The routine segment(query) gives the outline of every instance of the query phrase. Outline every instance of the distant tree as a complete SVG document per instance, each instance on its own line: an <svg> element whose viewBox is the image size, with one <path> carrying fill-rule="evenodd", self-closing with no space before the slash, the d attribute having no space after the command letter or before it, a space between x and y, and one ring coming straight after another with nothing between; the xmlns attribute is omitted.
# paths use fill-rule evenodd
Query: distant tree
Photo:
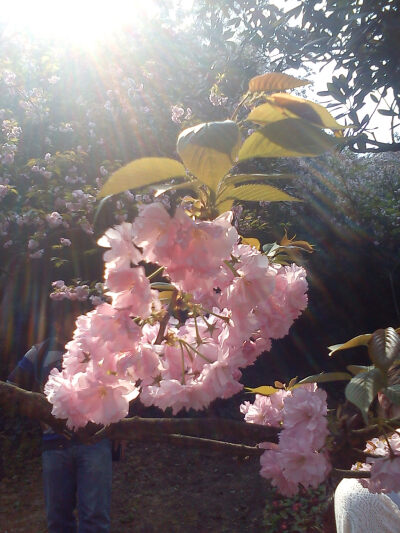
<svg viewBox="0 0 400 533"><path fill-rule="evenodd" d="M321 95L330 97L333 101L328 105L332 111L338 110L341 116L347 116L349 121L355 125L355 139L351 146L355 152L375 152L400 151L400 144L396 129L400 124L400 60L398 54L400 39L400 6L397 0L324 0L304 0L290 9L278 8L273 2L266 0L239 0L232 2L225 0L214 2L206 0L197 2L199 22L203 27L207 26L211 42L217 42L224 38L238 42L244 48L250 44L256 49L258 58L268 58L274 70L284 71L290 68L299 68L309 61L322 66L331 64L336 74ZM391 142L381 142L370 128L371 117L375 112L391 118ZM367 114L363 108L369 97L376 104L372 114Z"/></svg>

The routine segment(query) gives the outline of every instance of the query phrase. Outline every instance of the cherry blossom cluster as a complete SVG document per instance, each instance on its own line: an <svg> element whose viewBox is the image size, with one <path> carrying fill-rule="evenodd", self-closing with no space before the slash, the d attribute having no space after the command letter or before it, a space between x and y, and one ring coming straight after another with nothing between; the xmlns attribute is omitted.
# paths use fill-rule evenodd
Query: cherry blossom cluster
<svg viewBox="0 0 400 533"><path fill-rule="evenodd" d="M271 426L282 427L279 437L279 444L274 444L267 441L258 445L266 450L260 458L261 468L260 474L270 480L284 496L291 496L297 493L300 486L315 488L326 479L331 469L327 452L324 448L326 439L328 435L326 393L314 384L307 384L291 390L280 390L270 396L256 395L255 403L245 402L241 407L241 411L245 416L247 422Z"/></svg>
<svg viewBox="0 0 400 533"><path fill-rule="evenodd" d="M368 441L364 450L367 454L371 454L371 457L367 457L366 463L358 463L351 469L370 472L370 478L360 479L360 483L372 493L387 493L400 491L400 434L396 432L386 438L383 436Z"/></svg>
<svg viewBox="0 0 400 533"><path fill-rule="evenodd" d="M127 415L129 401L139 395L145 405L155 405L163 409L171 407L174 414L184 408L204 409L214 398L228 398L242 389L240 369L253 363L260 353L271 348L271 340L286 336L293 321L307 305L305 270L295 265L285 266L270 263L267 257L252 247L239 243L238 233L231 223L232 212L225 213L213 221L194 220L179 206L172 217L160 202L141 206L133 223L125 222L108 230L98 243L108 249L105 253L105 287L111 303L103 303L94 310L78 319L73 339L66 345L62 372L53 369L45 390L55 416L66 418L69 427L81 427L89 421L106 424L117 421Z"/></svg>

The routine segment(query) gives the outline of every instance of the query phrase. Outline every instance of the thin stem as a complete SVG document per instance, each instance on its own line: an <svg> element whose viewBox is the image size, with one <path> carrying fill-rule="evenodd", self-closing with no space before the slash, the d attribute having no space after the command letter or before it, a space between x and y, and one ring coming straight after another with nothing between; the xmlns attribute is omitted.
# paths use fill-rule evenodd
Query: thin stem
<svg viewBox="0 0 400 533"><path fill-rule="evenodd" d="M185 385L185 370L184 357L183 346L181 341L179 341L181 353L182 374L181 383L183 385Z"/></svg>
<svg viewBox="0 0 400 533"><path fill-rule="evenodd" d="M237 116L238 113L241 106L243 105L249 94L249 92L247 92L243 97L242 99L236 107L232 115L230 120L234 121Z"/></svg>
<svg viewBox="0 0 400 533"><path fill-rule="evenodd" d="M158 269L148 276L147 277L149 281L151 280L163 271L165 268L166 267L162 266L158 268Z"/></svg>
<svg viewBox="0 0 400 533"><path fill-rule="evenodd" d="M240 275L236 270L232 264L229 260L224 260L224 263L231 271L236 277L240 277Z"/></svg>
<svg viewBox="0 0 400 533"><path fill-rule="evenodd" d="M160 323L160 328L156 339L154 344L161 344L162 341L164 337L165 330L169 321L170 316L171 318L173 308L174 308L176 302L178 291L174 290L172 295L170 303L167 311Z"/></svg>
<svg viewBox="0 0 400 533"><path fill-rule="evenodd" d="M197 321L197 316L194 316L194 320L196 335L196 340L198 344L199 345L203 343L203 342L199 333Z"/></svg>
<svg viewBox="0 0 400 533"><path fill-rule="evenodd" d="M199 356L207 362L211 364L213 361L208 358L201 353L188 343L185 341L181 339L180 342L181 342L189 349L190 349Z"/></svg>

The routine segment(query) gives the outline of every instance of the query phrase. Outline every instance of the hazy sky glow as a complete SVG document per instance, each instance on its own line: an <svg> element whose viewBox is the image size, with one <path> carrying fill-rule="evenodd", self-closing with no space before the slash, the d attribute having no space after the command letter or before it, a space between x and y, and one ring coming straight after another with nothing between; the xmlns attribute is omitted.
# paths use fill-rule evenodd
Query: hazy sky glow
<svg viewBox="0 0 400 533"><path fill-rule="evenodd" d="M135 19L139 23L143 18L150 17L157 12L156 2L152 0L68 0L68 2L62 2L58 0L18 0L13 3L9 2L2 6L0 14L0 22L6 25L6 30L9 34L27 32L37 36L45 37L60 41L71 42L84 46L89 46L101 40L115 32L127 22L134 25Z"/></svg>
<svg viewBox="0 0 400 533"><path fill-rule="evenodd" d="M38 38L48 39L61 46L74 46L84 49L94 48L97 44L109 40L124 26L128 24L132 27L139 26L158 14L160 1L156 0L70 0L66 2L61 0L14 0L14 2L4 2L0 11L0 23L6 36L28 33ZM333 75L337 75L331 65L319 72L319 65L313 67L314 74L306 76L313 81L313 86L309 90L309 99L319 102L326 102L326 98L321 99L316 92L326 90L326 83L331 81ZM391 141L389 134L390 130L390 118L375 113L371 122L372 127L377 129L382 140ZM189 16L194 0L181 0L176 2ZM284 6L288 9L298 4L298 0L275 0L275 4L280 7ZM373 113L376 105L368 98L363 112ZM305 77L305 72L289 71L294 76ZM333 112L334 116L339 112ZM172 19L175 14L171 13Z"/></svg>

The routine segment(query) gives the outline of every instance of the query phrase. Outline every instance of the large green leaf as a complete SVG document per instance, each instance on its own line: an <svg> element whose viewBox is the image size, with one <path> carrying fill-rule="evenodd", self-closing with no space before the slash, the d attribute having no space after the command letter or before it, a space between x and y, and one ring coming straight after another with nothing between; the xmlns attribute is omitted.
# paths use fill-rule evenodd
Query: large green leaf
<svg viewBox="0 0 400 533"><path fill-rule="evenodd" d="M227 199L233 199L245 201L266 201L270 202L283 201L302 201L276 188L265 184L249 184L236 187L233 186L225 188L217 198L217 202Z"/></svg>
<svg viewBox="0 0 400 533"><path fill-rule="evenodd" d="M273 174L243 174L227 175L220 184L220 186L231 185L245 184L247 183L256 182L260 183L264 181L273 180L279 180L292 179L296 178L296 175L287 173L275 173Z"/></svg>
<svg viewBox="0 0 400 533"><path fill-rule="evenodd" d="M230 120L222 122L213 122L201 124L185 130L179 135L177 143L177 150L187 169L212 190L216 191L218 183L234 165L237 154L240 144L240 133L236 123Z"/></svg>
<svg viewBox="0 0 400 533"><path fill-rule="evenodd" d="M369 407L380 389L384 388L385 382L384 377L379 368L373 368L371 371L360 373L353 377L346 387L345 391L346 399L359 408L365 421L367 422L367 416Z"/></svg>
<svg viewBox="0 0 400 533"><path fill-rule="evenodd" d="M266 125L249 136L243 144L239 152L239 161L241 161L256 157L289 157L316 156L333 149L338 146L338 141L332 136L328 135L318 128L301 119L289 118Z"/></svg>
<svg viewBox="0 0 400 533"><path fill-rule="evenodd" d="M201 183L197 180L194 179L190 181L184 181L186 182L175 184L177 183L169 183L157 185L151 188L154 192L154 197L158 197L168 191L173 190L190 190L194 192L194 193L198 193L198 187Z"/></svg>
<svg viewBox="0 0 400 533"><path fill-rule="evenodd" d="M298 382L298 385L302 384L311 383L318 383L336 381L342 381L344 380L349 381L352 377L350 373L344 372L328 372L326 373L322 373L315 375L309 376L305 378Z"/></svg>
<svg viewBox="0 0 400 533"><path fill-rule="evenodd" d="M270 73L266 73L252 78L249 82L249 92L269 92L290 89L310 84L311 82L307 80L301 80L290 75L278 72L274 72Z"/></svg>
<svg viewBox="0 0 400 533"><path fill-rule="evenodd" d="M227 211L231 210L232 206L233 206L234 200L232 199L228 199L220 202L217 202L216 207L219 214L221 214Z"/></svg>
<svg viewBox="0 0 400 533"><path fill-rule="evenodd" d="M173 178L186 176L186 172L184 166L179 162L170 158L158 157L148 157L139 159L133 161L114 172L103 186L97 197L103 197L125 191L131 189L135 189L165 182Z"/></svg>
<svg viewBox="0 0 400 533"><path fill-rule="evenodd" d="M367 346L369 341L373 334L364 334L353 338L346 342L342 344L333 345L328 347L329 351L330 351L329 355L331 356L338 351L352 348L360 346Z"/></svg>
<svg viewBox="0 0 400 533"><path fill-rule="evenodd" d="M368 351L371 361L378 367L386 371L391 365L400 355L400 335L392 328L390 327L385 329L380 329L374 332L368 343Z"/></svg>
<svg viewBox="0 0 400 533"><path fill-rule="evenodd" d="M276 93L267 98L267 102L253 109L246 119L259 124L266 124L289 118L300 118L315 125L320 128L327 128L337 130L348 128L350 126L345 126L338 123L325 107L305 99L286 93Z"/></svg>

